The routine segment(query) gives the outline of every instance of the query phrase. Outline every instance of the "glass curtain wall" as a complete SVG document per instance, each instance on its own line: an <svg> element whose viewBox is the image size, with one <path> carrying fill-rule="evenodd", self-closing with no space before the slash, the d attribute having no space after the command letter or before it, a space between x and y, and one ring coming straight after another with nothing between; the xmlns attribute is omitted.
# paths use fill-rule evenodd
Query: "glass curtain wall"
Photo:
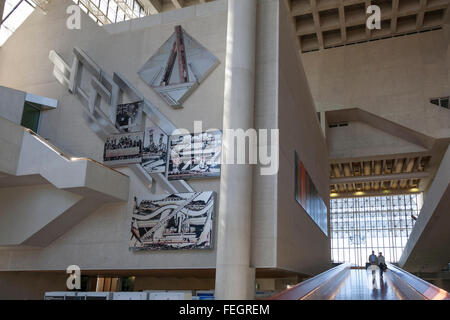
<svg viewBox="0 0 450 320"><path fill-rule="evenodd" d="M131 19L139 18L147 15L141 4L136 0L73 0L73 2L79 5L81 9L100 25L119 22Z"/></svg>
<svg viewBox="0 0 450 320"><path fill-rule="evenodd" d="M95 21L100 25L115 23L131 19L139 18L147 15L142 5L136 0L72 0L76 4ZM7 40L35 9L37 5L31 0L0 0L5 2L3 15L0 19L1 23L0 28L0 46L2 46Z"/></svg>
<svg viewBox="0 0 450 320"><path fill-rule="evenodd" d="M4 8L3 15L0 19L1 23L0 28L0 46L2 46L7 40L16 30L27 18L34 10L36 6L32 1L24 0L6 0L4 4Z"/></svg>
<svg viewBox="0 0 450 320"><path fill-rule="evenodd" d="M349 262L357 266L365 266L372 251L383 253L387 262L396 263L400 258L422 206L422 194L405 194L403 195L331 199L330 203L331 251L333 262Z"/></svg>

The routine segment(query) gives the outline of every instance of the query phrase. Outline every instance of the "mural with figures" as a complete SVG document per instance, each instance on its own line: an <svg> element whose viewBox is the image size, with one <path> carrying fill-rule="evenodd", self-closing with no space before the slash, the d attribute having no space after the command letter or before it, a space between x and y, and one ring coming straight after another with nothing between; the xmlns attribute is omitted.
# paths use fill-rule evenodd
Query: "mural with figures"
<svg viewBox="0 0 450 320"><path fill-rule="evenodd" d="M143 104L142 100L137 102L122 104L117 106L116 121L116 127L124 132L133 132L142 131L141 126L142 122Z"/></svg>
<svg viewBox="0 0 450 320"><path fill-rule="evenodd" d="M208 249L212 248L212 237L215 196L214 192L199 192L197 193L186 193L156 196L150 200L139 200L135 197L135 204L132 218L131 231L131 237L130 250L165 250L188 249Z"/></svg>
<svg viewBox="0 0 450 320"><path fill-rule="evenodd" d="M168 171L168 179L175 180L211 177L220 177L221 165L222 131L212 131L199 134L175 135L170 137L170 157Z"/></svg>
<svg viewBox="0 0 450 320"><path fill-rule="evenodd" d="M150 174L155 173L165 173L167 169L168 143L169 138L158 126L152 126L154 127L147 128L144 133L144 143L142 163L143 168Z"/></svg>
<svg viewBox="0 0 450 320"><path fill-rule="evenodd" d="M129 164L134 164L141 163L142 159L143 133L140 132L136 133L131 133L119 134L113 135L107 138L105 142L104 149L104 164L114 167L115 166L121 166Z"/></svg>

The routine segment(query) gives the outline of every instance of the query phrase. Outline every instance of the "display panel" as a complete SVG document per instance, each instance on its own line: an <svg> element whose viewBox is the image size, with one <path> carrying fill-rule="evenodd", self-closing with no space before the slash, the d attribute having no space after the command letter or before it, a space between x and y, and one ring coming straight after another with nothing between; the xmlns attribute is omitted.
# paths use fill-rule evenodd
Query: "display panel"
<svg viewBox="0 0 450 320"><path fill-rule="evenodd" d="M170 137L170 156L168 172L168 176L169 180L177 180L197 178L208 177L216 177L220 176L221 165L222 131L213 131L199 134L175 135Z"/></svg>
<svg viewBox="0 0 450 320"><path fill-rule="evenodd" d="M214 192L199 192L197 193L186 193L156 196L150 200L139 200L135 197L135 205L132 219L131 232L131 241L130 248L133 250L153 250L176 249L208 249L212 247L212 238L214 207Z"/></svg>
<svg viewBox="0 0 450 320"><path fill-rule="evenodd" d="M208 50L194 39L180 26L176 26L175 31L172 35L162 46L145 64L138 73L143 80L152 88L170 105L178 108L198 86L214 69L219 64L219 60Z"/></svg>
<svg viewBox="0 0 450 320"><path fill-rule="evenodd" d="M169 137L157 126L154 126L146 129L144 133L144 144L142 161L142 165L145 170L150 174L155 173L166 173L167 168L168 146Z"/></svg>
<svg viewBox="0 0 450 320"><path fill-rule="evenodd" d="M142 163L143 139L143 135L142 131L137 133L131 133L119 134L108 137L105 143L104 148L104 164L111 166L117 166L124 165Z"/></svg>
<svg viewBox="0 0 450 320"><path fill-rule="evenodd" d="M325 204L307 171L303 163L295 151L295 200L299 203L312 219L327 236L328 234L328 221L327 208Z"/></svg>
<svg viewBox="0 0 450 320"><path fill-rule="evenodd" d="M116 121L116 127L122 131L127 132L135 132L142 131L141 127L142 121L143 108L143 104L142 100L137 102L122 104L117 106Z"/></svg>

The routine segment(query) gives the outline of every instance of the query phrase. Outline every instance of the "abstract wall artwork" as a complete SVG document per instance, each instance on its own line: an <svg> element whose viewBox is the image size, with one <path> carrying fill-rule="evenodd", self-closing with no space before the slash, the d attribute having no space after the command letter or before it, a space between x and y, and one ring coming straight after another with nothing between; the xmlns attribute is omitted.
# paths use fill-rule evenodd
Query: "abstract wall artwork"
<svg viewBox="0 0 450 320"><path fill-rule="evenodd" d="M214 192L199 192L197 193L186 193L156 196L152 199L139 201L135 197L135 205L132 219L131 230L131 237L130 250L155 250L188 249L208 249L212 248L212 237L215 195Z"/></svg>
<svg viewBox="0 0 450 320"><path fill-rule="evenodd" d="M328 234L328 217L327 208L323 200L317 190L303 163L295 151L295 199L304 209L312 219L327 236Z"/></svg>
<svg viewBox="0 0 450 320"><path fill-rule="evenodd" d="M163 45L144 65L138 73L143 80L151 87L171 106L179 108L188 97L198 86L220 63L216 57L184 31L181 26L176 26L175 31L172 35Z"/></svg>
<svg viewBox="0 0 450 320"><path fill-rule="evenodd" d="M137 133L131 133L119 134L108 137L105 143L104 148L104 164L111 166L118 166L126 164L134 164L142 162L143 136L142 131Z"/></svg>
<svg viewBox="0 0 450 320"><path fill-rule="evenodd" d="M144 143L142 163L143 168L150 174L153 173L166 173L167 168L168 146L169 137L157 126L152 126L154 127L146 128L144 135Z"/></svg>
<svg viewBox="0 0 450 320"><path fill-rule="evenodd" d="M143 114L143 102L139 100L139 102L117 105L116 122L116 127L121 130L125 132L131 132L142 131L141 127Z"/></svg>
<svg viewBox="0 0 450 320"><path fill-rule="evenodd" d="M199 134L175 135L170 137L169 147L170 157L168 169L168 176L169 180L178 180L208 177L216 177L220 176L221 165L222 131L212 131Z"/></svg>

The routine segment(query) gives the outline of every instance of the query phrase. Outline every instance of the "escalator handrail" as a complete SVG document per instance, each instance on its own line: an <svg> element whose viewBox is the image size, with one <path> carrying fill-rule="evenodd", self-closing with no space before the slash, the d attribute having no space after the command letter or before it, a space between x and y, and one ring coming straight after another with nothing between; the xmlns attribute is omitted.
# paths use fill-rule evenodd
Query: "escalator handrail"
<svg viewBox="0 0 450 320"><path fill-rule="evenodd" d="M304 281L298 284L293 287L275 295L272 297L268 298L268 300L299 300L305 297L314 291L318 289L330 281L346 269L350 270L352 264L348 263L343 263L343 264L328 270L310 279Z"/></svg>
<svg viewBox="0 0 450 320"><path fill-rule="evenodd" d="M450 300L450 294L446 291L430 283L429 283L422 279L396 266L388 263L387 265L389 270L395 275L402 280L409 286L427 299L430 300Z"/></svg>

